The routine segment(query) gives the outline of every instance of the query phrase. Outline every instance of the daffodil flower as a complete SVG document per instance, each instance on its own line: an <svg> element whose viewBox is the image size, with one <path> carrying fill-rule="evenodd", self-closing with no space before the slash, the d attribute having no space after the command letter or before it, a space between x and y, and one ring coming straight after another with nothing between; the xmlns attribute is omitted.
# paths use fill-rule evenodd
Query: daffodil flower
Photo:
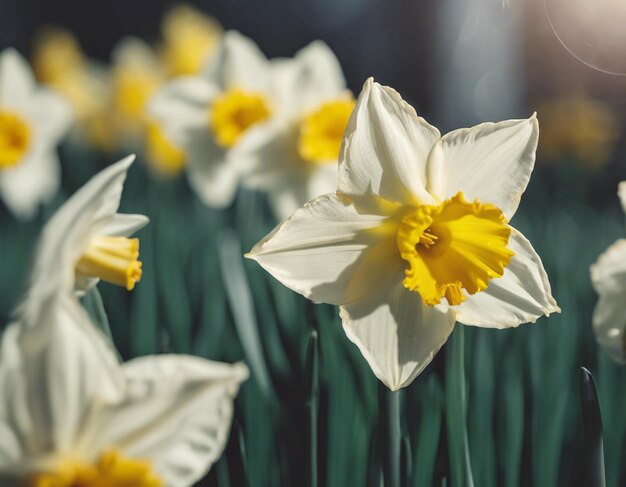
<svg viewBox="0 0 626 487"><path fill-rule="evenodd" d="M201 75L176 79L156 94L151 102L150 111L163 128L166 136L187 155L187 174L190 184L205 204L215 207L226 207L233 200L239 180L238 171L233 161L233 150L252 126L265 123L277 108L271 87L269 62L254 43L249 39L236 32L231 31L226 33L215 59Z"/></svg>
<svg viewBox="0 0 626 487"><path fill-rule="evenodd" d="M623 299L626 291L626 239L619 239L600 255L596 262L590 267L591 279L594 288L599 295L599 299L594 310L592 321L596 338L598 342L617 363L626 364L626 304ZM626 182L620 182L618 193L622 208L626 212Z"/></svg>
<svg viewBox="0 0 626 487"><path fill-rule="evenodd" d="M237 155L235 159L241 168L243 184L266 191L274 212L279 219L284 219L305 203L317 196L334 191L337 183L339 150L345 129L355 103L353 96L348 90L338 62L331 50L322 42L316 41L300 51L293 59L278 59L272 61L273 84L284 110L281 116L274 117L269 123L253 128L236 149Z"/></svg>
<svg viewBox="0 0 626 487"><path fill-rule="evenodd" d="M534 116L529 119L487 123L443 135L424 120L393 90L368 80L365 85L348 124L341 152L337 192L315 198L282 223L247 254L285 285L312 300L340 306L340 314L347 337L357 345L378 378L393 390L406 386L423 370L451 334L455 323L491 328L513 327L559 310L540 259L528 240L510 224L533 168L539 128Z"/></svg>
<svg viewBox="0 0 626 487"><path fill-rule="evenodd" d="M117 213L127 171L135 156L130 156L105 169L95 176L78 191L56 212L45 226L36 249L29 290L23 303L24 308L31 309L30 314L36 313L36 306L52 295L61 291L84 290L101 279L131 290L141 277L141 263L139 259L139 239L128 237L148 223L148 218L142 215L122 214Z"/></svg>
<svg viewBox="0 0 626 487"><path fill-rule="evenodd" d="M248 376L247 368L241 363L230 365L182 355L166 355L142 357L119 365L114 354L72 294L59 292L43 302L37 315L10 325L4 333L0 355L0 484L30 487L189 487L202 478L221 454L226 443L233 413L233 401L240 385Z"/></svg>
<svg viewBox="0 0 626 487"><path fill-rule="evenodd" d="M60 181L60 171L58 158L56 152L56 146L69 130L72 119L71 108L61 96L50 90L37 86L31 68L18 52L10 48L0 53L0 196L14 215L22 219L32 218L40 204L48 201L57 192Z"/></svg>

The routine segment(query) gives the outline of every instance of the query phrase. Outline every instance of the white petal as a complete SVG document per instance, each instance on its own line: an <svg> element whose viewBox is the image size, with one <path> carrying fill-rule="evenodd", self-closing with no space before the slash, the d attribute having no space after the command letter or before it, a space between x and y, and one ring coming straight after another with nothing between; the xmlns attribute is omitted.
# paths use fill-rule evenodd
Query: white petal
<svg viewBox="0 0 626 487"><path fill-rule="evenodd" d="M607 249L590 268L592 283L599 296L593 315L593 326L597 341L601 344L613 359L622 364L626 363L626 341L625 337L626 329L626 301L624 297L626 290L626 239L620 239Z"/></svg>
<svg viewBox="0 0 626 487"><path fill-rule="evenodd" d="M63 289L67 290L73 288L74 276L74 265L82 253L90 235L98 231L117 211L128 168L134 160L134 156L129 156L97 174L80 189L56 212L43 229L35 254L28 297L25 303L34 308L42 299Z"/></svg>
<svg viewBox="0 0 626 487"><path fill-rule="evenodd" d="M390 88L381 86L369 79L365 84L348 124L340 154L339 179L338 191L349 195L371 193L378 194L389 200L414 204L416 197L422 204L433 204L433 198L426 190L426 163L431 148L440 135L438 130L416 115L415 110L402 99L399 94Z"/></svg>
<svg viewBox="0 0 626 487"><path fill-rule="evenodd" d="M461 190L469 201L477 199L481 202L495 204L509 220L516 211L522 194L526 189L534 164L539 131L537 119L534 115L528 119L503 121L498 123L485 123L471 128L456 130L445 135L441 140L441 146L434 151L429 161L429 191L442 200L452 197ZM440 148L441 154L436 153Z"/></svg>
<svg viewBox="0 0 626 487"><path fill-rule="evenodd" d="M122 401L116 404L94 410L76 448L90 448L94 443L104 448L114 445L130 457L149 459L156 470L168 487L187 487L202 478L221 454L227 442L233 414L233 401L241 383L248 378L247 367L240 363L232 365L181 355L163 355L136 359L124 364L123 368L126 379L126 394Z"/></svg>
<svg viewBox="0 0 626 487"><path fill-rule="evenodd" d="M193 151L189 151L188 158L187 175L189 183L204 204L211 207L222 208L229 206L235 197L239 179L238 173L234 164L221 148L212 143L208 138L200 144L193 143Z"/></svg>
<svg viewBox="0 0 626 487"><path fill-rule="evenodd" d="M32 93L36 86L32 71L26 60L13 48L7 48L0 53L0 106L9 107L22 107L28 104Z"/></svg>
<svg viewBox="0 0 626 487"><path fill-rule="evenodd" d="M218 87L221 91L225 91L236 88L258 92L266 92L268 87L269 63L267 59L254 42L250 38L246 37L235 31L228 31L224 35L220 46L216 55L206 70L205 77L210 83Z"/></svg>
<svg viewBox="0 0 626 487"><path fill-rule="evenodd" d="M467 325L491 328L502 328L515 327L521 324L536 321L539 317L561 311L551 293L550 283L540 258L528 240L513 227L508 247L515 253L501 278L492 279L485 291L479 292L471 296L464 302L454 307L457 321Z"/></svg>
<svg viewBox="0 0 626 487"><path fill-rule="evenodd" d="M33 219L41 203L47 203L56 193L60 184L60 166L55 149L51 149L45 145L38 145L17 166L0 172L0 194L7 206L17 218L26 220Z"/></svg>
<svg viewBox="0 0 626 487"><path fill-rule="evenodd" d="M120 236L129 237L148 224L150 220L147 216L138 214L118 214L113 215L104 225L100 227L99 231L101 235Z"/></svg>
<svg viewBox="0 0 626 487"><path fill-rule="evenodd" d="M302 114L315 109L322 103L344 96L346 85L339 62L328 46L323 41L315 41L296 53L293 59L279 59L271 61L272 75L272 82L278 99L282 100L282 105L288 110L293 110L296 116L302 116Z"/></svg>
<svg viewBox="0 0 626 487"><path fill-rule="evenodd" d="M395 261L400 262L394 236L381 237L381 232L375 232L386 220L383 216L359 213L355 206L332 194L320 196L297 211L288 219L279 225L263 240L256 245L247 256L255 260L278 280L291 289L315 301L333 304L344 304L362 296L368 280L375 281L379 278L372 274L356 278L354 274L364 261L373 268L375 261L384 265L377 270L385 273L385 268L393 268Z"/></svg>
<svg viewBox="0 0 626 487"><path fill-rule="evenodd" d="M158 92L151 99L148 106L148 111L159 122L171 140L184 149L189 148L191 137L190 132L204 133L206 137L210 137L209 126L209 108L212 101L218 93L217 89L201 77L182 77L171 82Z"/></svg>
<svg viewBox="0 0 626 487"><path fill-rule="evenodd" d="M396 280L380 286L380 293L367 299L340 308L344 329L349 339L357 345L376 376L391 390L396 390L409 385L424 369L447 340L454 327L454 314L445 306L425 306L418 293L409 291L402 284L402 274L396 276Z"/></svg>
<svg viewBox="0 0 626 487"><path fill-rule="evenodd" d="M70 128L74 118L74 113L72 108L68 101L60 94L50 89L38 89L31 95L31 99L27 111L29 117L36 126L36 131L35 136L43 139L45 143L51 146L56 144L66 136Z"/></svg>
<svg viewBox="0 0 626 487"><path fill-rule="evenodd" d="M60 457L83 453L74 450L75 440L82 431L87 414L95 405L120 400L123 378L118 368L116 357L90 322L84 310L70 295L60 294L45 302L41 307L41 314L32 317L34 321L24 320L9 327L3 338L0 356L0 389L4 392L0 396L0 423L11 429L11 436L0 440L0 451L9 443L18 448L20 462L13 463L17 455L0 454L0 462L0 471L7 472L28 468L24 462L36 463L51 455Z"/></svg>

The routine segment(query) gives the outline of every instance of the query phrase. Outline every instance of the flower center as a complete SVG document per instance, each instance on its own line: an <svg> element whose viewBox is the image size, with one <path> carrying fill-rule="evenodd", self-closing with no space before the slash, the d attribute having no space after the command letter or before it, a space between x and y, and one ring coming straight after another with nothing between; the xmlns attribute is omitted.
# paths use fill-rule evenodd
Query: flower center
<svg viewBox="0 0 626 487"><path fill-rule="evenodd" d="M59 465L56 472L33 475L27 479L26 484L29 487L161 487L165 484L152 471L149 461L124 458L118 451L107 451L100 456L96 463L92 465L74 461L65 462Z"/></svg>
<svg viewBox="0 0 626 487"><path fill-rule="evenodd" d="M437 305L444 296L450 305L458 305L466 299L463 290L472 295L487 288L490 279L501 277L514 252L507 247L511 231L502 212L493 205L467 201L460 192L438 206L421 206L413 209L402 218L397 231L397 244L401 257L408 262L403 285L409 290L418 292L426 305Z"/></svg>
<svg viewBox="0 0 626 487"><path fill-rule="evenodd" d="M76 271L86 276L99 278L116 285L124 287L130 291L141 278L142 272L142 263L138 260L139 252L139 239L133 238L106 236L95 236L91 240L85 252L76 265Z"/></svg>
<svg viewBox="0 0 626 487"><path fill-rule="evenodd" d="M338 158L342 140L350 115L355 105L354 99L331 101L323 104L315 111L305 116L300 123L299 131L298 152L301 158L306 161L317 164L335 163Z"/></svg>
<svg viewBox="0 0 626 487"><path fill-rule="evenodd" d="M29 147L31 135L31 131L27 123L19 116L9 111L0 110L0 170L10 168L19 164Z"/></svg>
<svg viewBox="0 0 626 487"><path fill-rule="evenodd" d="M115 72L114 78L115 94L115 104L119 112L124 116L132 120L141 120L145 113L145 106L147 101L154 93L159 86L161 81L158 75L140 67L119 67Z"/></svg>
<svg viewBox="0 0 626 487"><path fill-rule="evenodd" d="M166 136L158 124L154 123L149 123L147 129L146 146L147 159L153 168L163 175L172 176L179 174L186 164L186 157L184 151L172 143Z"/></svg>
<svg viewBox="0 0 626 487"><path fill-rule="evenodd" d="M257 123L268 119L271 114L267 101L261 94L248 92L238 89L234 89L220 95L215 99L210 117L210 127L214 134L217 142L224 147L233 147L248 128Z"/></svg>

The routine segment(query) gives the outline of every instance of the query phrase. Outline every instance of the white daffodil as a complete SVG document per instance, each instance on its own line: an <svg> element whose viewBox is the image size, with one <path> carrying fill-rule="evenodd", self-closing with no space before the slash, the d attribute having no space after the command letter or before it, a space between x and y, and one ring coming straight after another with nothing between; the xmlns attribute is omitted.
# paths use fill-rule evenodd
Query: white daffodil
<svg viewBox="0 0 626 487"><path fill-rule="evenodd" d="M443 137L393 90L367 80L348 125L341 152L337 193L318 197L300 209L251 250L249 255L286 286L317 302L339 305L345 333L360 349L377 377L393 390L407 386L431 360L450 335L456 320L467 325L495 328L513 327L559 310L551 294L549 282L540 259L526 238L509 224L532 172L539 128L534 116L527 120L514 120L453 131Z"/></svg>
<svg viewBox="0 0 626 487"><path fill-rule="evenodd" d="M59 291L68 292L75 288L82 291L100 279L131 289L141 277L141 263L138 259L139 253L139 239L127 237L148 223L148 218L142 215L121 214L117 213L127 171L135 156L130 156L104 169L95 176L70 198L53 216L45 226L36 249L29 290L23 303L29 314L37 313L37 305Z"/></svg>
<svg viewBox="0 0 626 487"><path fill-rule="evenodd" d="M236 32L231 31L226 33L214 60L201 75L176 79L156 94L150 105L150 111L159 122L172 142L187 154L187 173L190 184L206 205L225 208L233 200L238 183L238 172L233 161L233 149L251 127L266 122L278 108L271 90L269 62L253 41Z"/></svg>
<svg viewBox="0 0 626 487"><path fill-rule="evenodd" d="M3 336L0 357L0 485L32 487L189 487L202 478L221 454L226 444L233 414L233 401L240 385L248 376L247 368L241 363L232 365L181 355L151 356L135 359L121 365L72 293L59 292L43 302L34 320L18 321L8 327Z"/></svg>
<svg viewBox="0 0 626 487"><path fill-rule="evenodd" d="M280 219L286 218L305 203L317 196L335 191L337 185L339 152L344 132L356 100L348 90L337 59L325 43L316 41L300 51L293 59L272 60L273 85L284 109L282 116L273 118L269 123L253 128L236 149L244 184L266 191L275 214Z"/></svg>
<svg viewBox="0 0 626 487"><path fill-rule="evenodd" d="M603 346L612 359L621 364L626 364L626 303L623 298L626 291L626 239L619 239L600 255L596 262L590 267L591 279L594 288L599 295L599 299L594 310L592 321L597 341ZM626 212L626 181L620 183L618 193L622 208Z"/></svg>
<svg viewBox="0 0 626 487"><path fill-rule="evenodd" d="M72 112L70 107L61 96L50 90L37 86L31 68L18 52L10 48L0 52L0 196L11 211L19 218L26 219L33 217L40 204L48 201L57 191L60 181L60 169L55 147L69 130L72 119Z"/></svg>

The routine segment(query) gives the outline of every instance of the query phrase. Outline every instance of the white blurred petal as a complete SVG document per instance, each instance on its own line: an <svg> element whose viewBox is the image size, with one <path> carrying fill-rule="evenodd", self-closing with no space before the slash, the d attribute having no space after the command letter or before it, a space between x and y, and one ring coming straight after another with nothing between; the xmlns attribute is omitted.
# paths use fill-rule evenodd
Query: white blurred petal
<svg viewBox="0 0 626 487"><path fill-rule="evenodd" d="M395 243L393 236L384 239L376 230L386 221L384 216L369 214L360 214L354 205L343 201L334 194L320 196L307 204L278 226L263 240L254 247L247 256L255 260L272 275L286 286L315 301L333 304L344 304L362 296L363 286L367 283L352 276L367 257L368 251L385 249L384 257L392 256ZM382 265L376 269L381 273L393 268L393 261L382 257L378 260ZM379 277L373 273L366 278L376 281ZM400 261L396 248L394 257Z"/></svg>
<svg viewBox="0 0 626 487"><path fill-rule="evenodd" d="M229 206L235 197L239 179L239 175L234 163L222 149L207 138L200 141L198 136L196 141L192 143L188 155L187 176L189 183L204 204L211 207L222 208Z"/></svg>
<svg viewBox="0 0 626 487"><path fill-rule="evenodd" d="M212 85L216 86L222 91L227 91L233 89L242 89L248 91L254 91L267 92L269 80L269 62L252 39L232 30L225 33L217 53L203 75Z"/></svg>
<svg viewBox="0 0 626 487"><path fill-rule="evenodd" d="M626 212L626 181L623 181L619 183L618 188L618 195L620 200L621 206L623 211Z"/></svg>
<svg viewBox="0 0 626 487"><path fill-rule="evenodd" d="M16 107L22 107L28 104L31 96L36 87L33 73L31 68L27 61L14 48L7 48L0 53L0 106L9 108Z"/></svg>
<svg viewBox="0 0 626 487"><path fill-rule="evenodd" d="M501 278L491 279L487 289L468 297L466 301L454 307L457 321L466 325L490 328L502 328L515 327L523 323L534 322L542 316L547 316L554 312L561 312L551 293L550 283L540 258L528 240L513 227L508 247L515 253Z"/></svg>
<svg viewBox="0 0 626 487"><path fill-rule="evenodd" d="M592 283L599 296L593 315L593 326L597 341L602 345L610 356L617 362L622 364L626 363L626 341L625 337L626 329L626 301L624 297L626 290L626 239L620 239L607 249L590 268Z"/></svg>
<svg viewBox="0 0 626 487"><path fill-rule="evenodd" d="M439 138L439 131L417 115L412 107L402 100L401 96L391 88L382 86L370 79L365 83L347 127L340 156L338 191L350 195L374 193L393 201L415 204L416 199L423 204L433 204L435 199L426 191L426 166L428 155L433 145Z"/></svg>
<svg viewBox="0 0 626 487"><path fill-rule="evenodd" d="M114 445L130 457L149 459L168 487L187 487L202 478L221 454L226 444L233 414L233 402L241 383L248 378L247 367L240 363L232 365L181 355L162 355L135 359L123 365L123 369L126 380L125 397L118 403L94 409L76 446L79 449L105 448Z"/></svg>
<svg viewBox="0 0 626 487"><path fill-rule="evenodd" d="M528 119L512 120L495 123L485 123L471 128L455 130L443 136L440 145L434 149L428 163L428 190L442 201L462 191L469 202L477 198L479 202L495 204L509 220L517 209L522 194L527 186L534 164L539 131L537 119L534 115Z"/></svg>
<svg viewBox="0 0 626 487"><path fill-rule="evenodd" d="M380 292L371 297L340 308L344 329L349 339L357 345L376 376L391 390L396 390L409 385L424 369L447 340L454 327L454 314L445 306L425 306L418 293L407 290L402 284L402 274L394 282L388 279L385 286L381 286Z"/></svg>
<svg viewBox="0 0 626 487"><path fill-rule="evenodd" d="M36 127L35 136L42 139L42 142L52 147L60 141L66 136L70 129L74 119L74 113L72 108L68 101L60 94L51 89L42 88L35 91L31 96L30 102L27 111L29 118Z"/></svg>

